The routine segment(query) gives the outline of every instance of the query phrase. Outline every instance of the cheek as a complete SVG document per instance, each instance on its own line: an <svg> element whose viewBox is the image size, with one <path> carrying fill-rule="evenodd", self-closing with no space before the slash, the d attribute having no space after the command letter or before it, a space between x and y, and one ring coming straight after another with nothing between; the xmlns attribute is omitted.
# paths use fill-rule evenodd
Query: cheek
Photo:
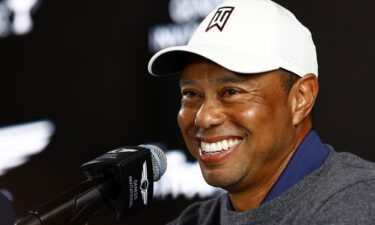
<svg viewBox="0 0 375 225"><path fill-rule="evenodd" d="M178 115L177 119L180 130L184 138L186 143L190 142L189 141L189 137L192 138L194 138L196 129L195 122L196 114L196 110L187 108L181 108L178 114Z"/></svg>
<svg viewBox="0 0 375 225"><path fill-rule="evenodd" d="M194 121L194 115L191 111L184 108L181 108L178 114L177 119L179 127L182 132L186 131L186 130Z"/></svg>
<svg viewBox="0 0 375 225"><path fill-rule="evenodd" d="M236 109L232 110L232 117L237 123L239 125L250 131L259 132L272 133L274 129L278 129L278 127L282 126L287 118L287 114L285 110L286 107L284 106L273 104L267 103L269 104L263 103L262 104L256 103L248 104L240 107L236 107Z"/></svg>
<svg viewBox="0 0 375 225"><path fill-rule="evenodd" d="M257 150L252 154L261 154L263 151L263 149L267 149L267 146L271 144L275 138L275 133L278 129L278 120L277 116L272 108L258 105L250 105L252 106L238 108L233 116L235 120L237 125L243 129L248 135L248 143L249 147Z"/></svg>
<svg viewBox="0 0 375 225"><path fill-rule="evenodd" d="M236 121L237 124L245 129L250 132L255 129L260 127L259 126L266 120L267 117L265 112L259 107L252 105L248 105L250 106L245 106L237 107L236 109L232 110L232 117L234 121Z"/></svg>
<svg viewBox="0 0 375 225"><path fill-rule="evenodd" d="M238 113L237 117L242 121L248 121L255 120L258 115L259 114L257 109L254 107L248 107L250 108L240 109L237 111Z"/></svg>
<svg viewBox="0 0 375 225"><path fill-rule="evenodd" d="M183 137L186 145L191 154L196 158L197 157L196 153L197 154L194 150L196 146L194 146L195 134L195 115L194 110L187 109L185 108L181 108L178 114L177 119L180 130Z"/></svg>
<svg viewBox="0 0 375 225"><path fill-rule="evenodd" d="M287 133L290 133L290 114L284 105L273 104L268 106L249 107L248 109L244 109L238 114L237 121L239 123L246 129L249 134L249 148L253 154L253 158L257 158L259 162L263 162L273 158L279 149L283 149L285 144L288 140Z"/></svg>

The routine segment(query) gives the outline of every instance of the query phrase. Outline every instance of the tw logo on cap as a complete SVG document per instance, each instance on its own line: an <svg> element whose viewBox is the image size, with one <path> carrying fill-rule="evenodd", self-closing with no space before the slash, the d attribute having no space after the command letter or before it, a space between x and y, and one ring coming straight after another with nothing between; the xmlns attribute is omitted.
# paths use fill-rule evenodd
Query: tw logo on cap
<svg viewBox="0 0 375 225"><path fill-rule="evenodd" d="M210 30L211 28L216 27L221 31L222 31L230 16L234 9L234 7L225 6L227 7L222 7L217 10L209 24L206 30L206 32Z"/></svg>

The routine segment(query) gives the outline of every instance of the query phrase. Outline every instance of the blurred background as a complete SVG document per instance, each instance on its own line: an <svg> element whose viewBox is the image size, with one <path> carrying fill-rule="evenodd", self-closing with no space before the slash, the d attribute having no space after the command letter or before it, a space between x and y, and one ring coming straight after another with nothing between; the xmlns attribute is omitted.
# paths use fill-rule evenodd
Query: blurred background
<svg viewBox="0 0 375 225"><path fill-rule="evenodd" d="M0 157L0 189L12 201L17 217L21 217L44 202L86 179L78 166L119 146L158 142L164 144L168 150L181 150L186 165L192 165L193 160L187 152L176 122L176 117L179 106L179 97L178 77L154 78L147 73L147 63L154 52L168 46L184 44L201 19L224 0L155 0L151 1L89 0L0 0ZM315 126L324 142L334 146L336 150L352 152L370 161L375 161L374 143L375 103L372 99L375 79L373 69L375 54L375 22L370 0L350 1L280 0L276 2L291 10L311 31L318 51L320 92L315 111ZM182 209L192 202L218 192L203 185L201 190L174 184L171 178L163 184L177 187L156 197L153 207L127 220L125 224L163 224L177 216ZM93 224L112 224L112 218L104 211ZM191 168L197 175L191 174L190 184L195 177L201 183L199 171ZM10 158L14 161L4 160Z"/></svg>

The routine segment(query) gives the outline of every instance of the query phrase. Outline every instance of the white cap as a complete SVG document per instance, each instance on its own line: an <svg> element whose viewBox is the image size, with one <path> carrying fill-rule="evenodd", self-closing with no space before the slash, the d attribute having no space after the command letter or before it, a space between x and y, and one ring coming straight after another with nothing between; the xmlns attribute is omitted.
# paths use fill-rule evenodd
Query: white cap
<svg viewBox="0 0 375 225"><path fill-rule="evenodd" d="M301 24L291 12L276 3L269 0L231 0L224 3L210 13L202 22L197 29L187 45L167 48L160 51L153 56L149 62L148 67L149 72L154 75L167 75L182 72L185 62L186 55L192 53L206 58L231 71L241 73L260 73L282 68L301 76L312 73L318 76L318 68L316 50L309 30Z"/></svg>

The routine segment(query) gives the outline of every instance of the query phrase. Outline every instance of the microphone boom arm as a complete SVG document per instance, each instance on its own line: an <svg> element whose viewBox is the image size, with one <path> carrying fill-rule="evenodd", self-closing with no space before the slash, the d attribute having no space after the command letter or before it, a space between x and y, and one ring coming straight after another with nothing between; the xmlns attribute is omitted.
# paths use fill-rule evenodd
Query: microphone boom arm
<svg viewBox="0 0 375 225"><path fill-rule="evenodd" d="M17 222L16 225L67 225L65 224L80 225L87 224L91 217L99 211L105 204L102 195L108 195L105 190L114 190L108 186L114 186L114 182L110 179L104 180L100 178L93 178L85 181L62 194L52 199L44 204L36 210L30 211L28 216Z"/></svg>

